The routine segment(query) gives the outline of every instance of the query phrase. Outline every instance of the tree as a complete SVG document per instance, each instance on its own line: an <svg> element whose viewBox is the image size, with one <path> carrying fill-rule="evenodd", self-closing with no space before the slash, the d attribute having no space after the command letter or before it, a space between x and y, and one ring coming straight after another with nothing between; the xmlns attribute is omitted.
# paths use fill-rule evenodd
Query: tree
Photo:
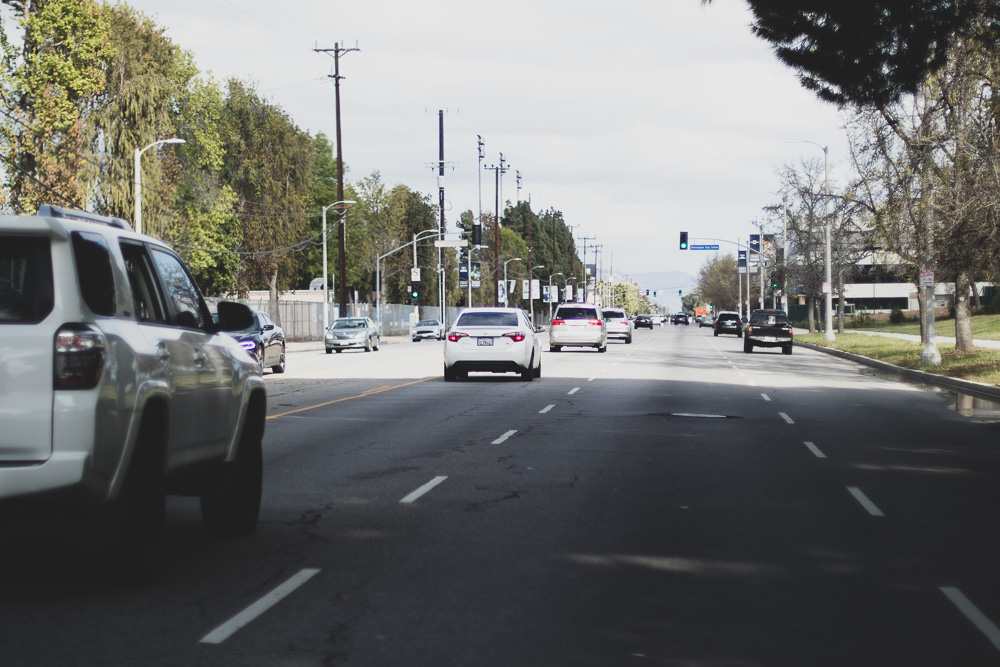
<svg viewBox="0 0 1000 667"><path fill-rule="evenodd" d="M754 16L752 33L773 45L775 53L783 63L797 71L802 84L823 99L841 105L881 107L899 100L904 94L915 94L927 76L936 72L946 64L952 44L972 33L986 44L996 41L1000 7L994 0L860 0L853 2L838 0L746 0ZM973 30L978 21L986 21L990 29L986 32Z"/></svg>
<svg viewBox="0 0 1000 667"><path fill-rule="evenodd" d="M716 311L727 310L736 310L740 299L736 257L731 254L708 259L699 271L697 291L705 303L712 304Z"/></svg>
<svg viewBox="0 0 1000 667"><path fill-rule="evenodd" d="M38 0L32 3L6 0L16 13L22 30L20 51L13 47L5 31L0 34L3 58L0 74L0 95L7 110L0 131L2 137L8 199L3 203L17 212L35 212L39 204L50 201L82 208L88 197L84 165L89 158L89 147L83 125L83 110L89 100L103 88L105 81L104 65L111 54L105 8L91 0Z"/></svg>

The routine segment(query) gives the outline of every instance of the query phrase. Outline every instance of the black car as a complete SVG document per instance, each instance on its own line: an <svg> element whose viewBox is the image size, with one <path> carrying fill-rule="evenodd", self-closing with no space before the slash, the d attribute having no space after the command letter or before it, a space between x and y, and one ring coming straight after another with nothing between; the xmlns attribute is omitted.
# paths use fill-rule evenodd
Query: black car
<svg viewBox="0 0 1000 667"><path fill-rule="evenodd" d="M689 325L690 323L687 313L680 312L682 313L677 313L671 316L671 323L674 325L682 324Z"/></svg>
<svg viewBox="0 0 1000 667"><path fill-rule="evenodd" d="M723 311L718 314L713 327L715 336L722 334L733 334L741 338L743 334L743 325L741 317L739 313L730 311Z"/></svg>
<svg viewBox="0 0 1000 667"><path fill-rule="evenodd" d="M650 315L641 314L643 315L637 315L634 320L634 328L646 327L652 329L654 325L653 319L654 318Z"/></svg>
<svg viewBox="0 0 1000 667"><path fill-rule="evenodd" d="M262 311L253 311L254 322L249 328L228 333L234 338L257 360L262 369L271 368L274 373L285 373L285 335L283 329L272 320L269 315Z"/></svg>

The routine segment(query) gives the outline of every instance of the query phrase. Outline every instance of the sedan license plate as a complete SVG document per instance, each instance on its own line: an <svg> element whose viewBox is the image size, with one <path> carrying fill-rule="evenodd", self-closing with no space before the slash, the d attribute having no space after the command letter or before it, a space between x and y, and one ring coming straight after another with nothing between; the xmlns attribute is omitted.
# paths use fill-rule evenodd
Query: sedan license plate
<svg viewBox="0 0 1000 667"><path fill-rule="evenodd" d="M478 337L477 340L477 346L493 346L493 337Z"/></svg>

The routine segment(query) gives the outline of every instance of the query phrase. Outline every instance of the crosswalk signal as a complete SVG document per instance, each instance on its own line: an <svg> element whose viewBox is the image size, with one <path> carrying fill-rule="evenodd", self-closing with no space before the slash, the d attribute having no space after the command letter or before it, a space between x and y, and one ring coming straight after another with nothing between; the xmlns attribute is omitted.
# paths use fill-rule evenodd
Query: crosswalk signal
<svg viewBox="0 0 1000 667"><path fill-rule="evenodd" d="M680 232L680 239L679 246L682 251L688 249L688 232Z"/></svg>

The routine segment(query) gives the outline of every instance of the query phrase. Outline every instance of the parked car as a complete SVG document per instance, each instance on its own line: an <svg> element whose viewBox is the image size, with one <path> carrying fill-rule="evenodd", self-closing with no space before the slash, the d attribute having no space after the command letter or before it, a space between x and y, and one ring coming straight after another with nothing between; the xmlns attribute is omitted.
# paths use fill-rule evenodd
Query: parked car
<svg viewBox="0 0 1000 667"><path fill-rule="evenodd" d="M681 324L688 325L690 324L689 319L687 313L680 312L671 316L671 322L673 325L677 325Z"/></svg>
<svg viewBox="0 0 1000 667"><path fill-rule="evenodd" d="M632 342L633 324L622 308L610 307L602 309L602 315L606 325L607 337L623 339L627 345Z"/></svg>
<svg viewBox="0 0 1000 667"><path fill-rule="evenodd" d="M634 327L639 328L643 327L651 329L654 327L654 316L647 314L641 314L637 315L634 321Z"/></svg>
<svg viewBox="0 0 1000 667"><path fill-rule="evenodd" d="M783 354L791 355L793 350L793 334L792 327L787 318L787 314L783 310L759 309L752 312L744 336L744 352L751 353L754 347L781 347Z"/></svg>
<svg viewBox="0 0 1000 667"><path fill-rule="evenodd" d="M516 308L503 308L484 307L465 309L450 329L444 347L444 380L449 381L467 379L470 372L484 372L495 373L518 372L523 380L530 381L541 376L541 348L538 334L543 328L533 326L523 310Z"/></svg>
<svg viewBox="0 0 1000 667"><path fill-rule="evenodd" d="M550 323L549 338L549 349L553 352L559 352L563 347L570 346L594 347L600 352L606 352L607 330L601 309L595 305L583 303L565 303L558 305Z"/></svg>
<svg viewBox="0 0 1000 667"><path fill-rule="evenodd" d="M722 311L717 315L713 329L715 337L721 334L734 334L738 337L742 337L743 333L743 324L742 319L739 313L732 311Z"/></svg>
<svg viewBox="0 0 1000 667"><path fill-rule="evenodd" d="M286 365L285 344L286 344L284 331L280 326L276 325L269 315L262 311L253 311L254 322L250 326L244 329L230 333L258 362L262 369L269 368L275 373L284 373Z"/></svg>
<svg viewBox="0 0 1000 667"><path fill-rule="evenodd" d="M126 221L43 204L35 216L0 216L0 359L4 359L0 395L0 517L16 520L100 514L109 531L104 535L112 575L134 584L152 577L161 554L167 494L200 496L202 517L210 532L221 535L247 535L255 529L260 505L266 396L260 365L227 333L250 327L254 315L245 305L223 301L217 307L219 323L215 323L198 287L182 261L166 243L134 232Z"/></svg>
<svg viewBox="0 0 1000 667"><path fill-rule="evenodd" d="M438 320L434 319L424 320L419 321L412 327L410 331L413 342L418 342L423 339L429 338L439 340L444 339L444 332L442 323Z"/></svg>
<svg viewBox="0 0 1000 667"><path fill-rule="evenodd" d="M346 317L336 319L328 328L324 337L325 350L327 354L334 352L340 353L347 349L361 349L367 352L378 351L380 343L380 336L376 324L369 317Z"/></svg>

